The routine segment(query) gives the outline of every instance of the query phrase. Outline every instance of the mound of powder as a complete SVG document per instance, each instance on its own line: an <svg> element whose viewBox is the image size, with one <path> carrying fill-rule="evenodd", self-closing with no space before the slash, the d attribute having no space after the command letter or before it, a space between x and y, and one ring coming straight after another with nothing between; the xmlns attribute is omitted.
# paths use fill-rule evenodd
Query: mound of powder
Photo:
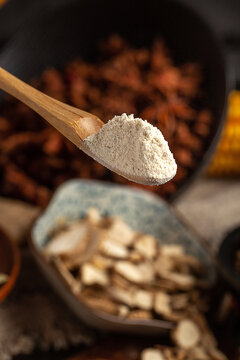
<svg viewBox="0 0 240 360"><path fill-rule="evenodd" d="M176 174L177 166L169 147L160 130L140 118L136 118L132 115L126 115L125 113L120 116L116 116L105 124L97 134L87 137L84 142L94 158L105 166L116 172L130 180L149 185L163 184L173 178Z"/></svg>

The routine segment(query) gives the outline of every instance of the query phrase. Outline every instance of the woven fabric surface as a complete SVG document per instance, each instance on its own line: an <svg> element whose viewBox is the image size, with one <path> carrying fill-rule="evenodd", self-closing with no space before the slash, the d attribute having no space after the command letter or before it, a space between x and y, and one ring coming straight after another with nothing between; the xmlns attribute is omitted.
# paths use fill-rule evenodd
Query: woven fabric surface
<svg viewBox="0 0 240 360"><path fill-rule="evenodd" d="M0 360L11 360L15 355L22 354L30 354L36 349L47 350L52 349L59 350L66 349L72 346L82 345L90 345L95 334L91 331L76 318L61 301L57 295L53 292L46 281L39 272L28 250L22 251L22 266L20 276L13 292L5 302L0 307Z"/></svg>

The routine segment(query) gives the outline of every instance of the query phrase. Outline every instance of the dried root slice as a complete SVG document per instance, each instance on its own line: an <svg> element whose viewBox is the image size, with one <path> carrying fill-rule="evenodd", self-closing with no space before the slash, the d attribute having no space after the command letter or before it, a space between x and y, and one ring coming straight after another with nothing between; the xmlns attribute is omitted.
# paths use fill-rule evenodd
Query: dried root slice
<svg viewBox="0 0 240 360"><path fill-rule="evenodd" d="M128 319L140 319L138 320L151 319L152 317L152 313L150 311L140 310L133 310L135 311L130 311L128 315L127 316Z"/></svg>
<svg viewBox="0 0 240 360"><path fill-rule="evenodd" d="M153 282L155 278L155 274L154 269L151 262L146 262L138 265L139 270L141 271L142 281L143 284L147 283L148 284Z"/></svg>
<svg viewBox="0 0 240 360"><path fill-rule="evenodd" d="M140 359L143 360L166 360L166 359L162 351L158 349L152 348L146 348L141 352Z"/></svg>
<svg viewBox="0 0 240 360"><path fill-rule="evenodd" d="M174 256L174 257L183 255L184 253L184 249L181 245L175 244L171 244L167 245L161 245L161 246L159 251L162 256Z"/></svg>
<svg viewBox="0 0 240 360"><path fill-rule="evenodd" d="M110 300L110 299L103 297L95 297L81 296L81 300L88 306L96 310L107 313L113 315L117 315L119 310L118 305Z"/></svg>
<svg viewBox="0 0 240 360"><path fill-rule="evenodd" d="M106 272L89 263L85 263L82 265L81 272L81 279L83 284L86 285L96 285L106 286L109 284L109 280L108 276Z"/></svg>
<svg viewBox="0 0 240 360"><path fill-rule="evenodd" d="M167 294L164 292L160 291L155 294L154 307L155 312L160 315L165 315L171 313L171 308L170 304L171 300L171 297Z"/></svg>
<svg viewBox="0 0 240 360"><path fill-rule="evenodd" d="M69 270L79 268L83 263L91 259L96 250L98 242L98 233L96 229L94 228L89 228L89 230L86 238L85 245L82 241L82 244L81 249L77 249L71 254L66 258L64 257L63 259L64 261Z"/></svg>
<svg viewBox="0 0 240 360"><path fill-rule="evenodd" d="M189 358L187 353L185 350L177 348L166 347L162 346L162 351L164 355L166 360L193 360L191 357L191 359ZM194 360L196 360L195 358Z"/></svg>
<svg viewBox="0 0 240 360"><path fill-rule="evenodd" d="M109 240L118 242L124 245L125 246L130 246L133 242L135 236L135 232L125 223L121 217L116 217L112 219L112 222L108 230L107 235Z"/></svg>
<svg viewBox="0 0 240 360"><path fill-rule="evenodd" d="M156 279L153 284L154 289L158 291L158 290L163 291L175 291L177 290L176 285L174 282L167 279L160 278L162 279Z"/></svg>
<svg viewBox="0 0 240 360"><path fill-rule="evenodd" d="M96 208L89 208L87 212L86 219L87 222L92 225L97 226L95 225L100 225L101 223L102 218L99 212Z"/></svg>
<svg viewBox="0 0 240 360"><path fill-rule="evenodd" d="M132 287L132 284L127 280L123 277L122 276L115 273L111 274L111 282L114 288L115 287L124 289L128 289L131 284Z"/></svg>
<svg viewBox="0 0 240 360"><path fill-rule="evenodd" d="M204 273L204 269L203 265L195 256L188 254L181 254L180 256L176 256L174 259L177 264L181 264L189 266L191 270L193 270L200 274L202 274Z"/></svg>
<svg viewBox="0 0 240 360"><path fill-rule="evenodd" d="M136 290L133 296L133 305L137 307L144 310L151 310L153 306L153 295L151 292L144 290L138 289L140 290Z"/></svg>
<svg viewBox="0 0 240 360"><path fill-rule="evenodd" d="M186 308L188 306L189 298L187 293L184 293L180 294L175 294L171 296L171 306L173 310L182 310Z"/></svg>
<svg viewBox="0 0 240 360"><path fill-rule="evenodd" d="M212 332L209 328L207 321L204 315L201 313L195 308L189 308L188 311L191 318L197 325L202 333L201 338L201 342L202 346L206 349L217 348L218 344L216 339Z"/></svg>
<svg viewBox="0 0 240 360"><path fill-rule="evenodd" d="M163 314L162 315L164 319L172 322L176 322L176 323L185 318L186 318L186 313L185 313L181 311L178 312L174 311L170 311L172 312L167 312Z"/></svg>
<svg viewBox="0 0 240 360"><path fill-rule="evenodd" d="M128 260L131 262L135 263L139 263L139 262L143 261L144 258L143 257L139 252L135 251L131 251L128 256Z"/></svg>
<svg viewBox="0 0 240 360"><path fill-rule="evenodd" d="M153 236L149 235L141 235L135 240L134 247L143 257L144 257L148 259L152 259L156 256L157 252L156 248L157 244L156 240Z"/></svg>
<svg viewBox="0 0 240 360"><path fill-rule="evenodd" d="M193 275L179 273L173 272L169 272L163 276L164 278L173 282L176 286L176 288L183 290L187 290L191 289L195 286L196 280Z"/></svg>
<svg viewBox="0 0 240 360"><path fill-rule="evenodd" d="M65 230L60 232L52 238L46 246L44 250L46 255L51 256L63 256L67 257L77 252L83 252L87 246L89 231L89 227L85 222L79 221L71 225Z"/></svg>
<svg viewBox="0 0 240 360"><path fill-rule="evenodd" d="M122 259L126 259L128 256L128 251L126 247L121 244L105 238L101 240L99 245L99 249L102 254L110 257Z"/></svg>
<svg viewBox="0 0 240 360"><path fill-rule="evenodd" d="M140 266L135 265L130 262L126 261L120 261L116 263L114 269L115 271L126 279L137 284L139 284L143 283L143 276L142 272L139 267Z"/></svg>
<svg viewBox="0 0 240 360"><path fill-rule="evenodd" d="M63 277L67 283L68 283L71 288L73 293L75 294L79 294L81 292L81 288L82 286L80 282L81 281L76 280L76 278L69 272L64 263L60 258L53 258L53 263L59 272Z"/></svg>
<svg viewBox="0 0 240 360"><path fill-rule="evenodd" d="M118 316L126 318L129 313L129 311L130 311L128 307L124 305L120 305L118 308Z"/></svg>
<svg viewBox="0 0 240 360"><path fill-rule="evenodd" d="M154 268L156 272L160 277L174 270L175 263L173 259L173 258L166 256L161 256L160 254L154 264Z"/></svg>
<svg viewBox="0 0 240 360"><path fill-rule="evenodd" d="M133 292L132 290L128 288L128 289L117 288L112 287L108 289L107 290L107 291L111 298L116 301L125 305L127 305L131 308L134 304Z"/></svg>
<svg viewBox="0 0 240 360"><path fill-rule="evenodd" d="M114 263L114 260L103 256L98 254L95 254L91 259L91 264L92 264L96 267L102 270L107 270L113 267Z"/></svg>
<svg viewBox="0 0 240 360"><path fill-rule="evenodd" d="M201 334L198 326L190 319L182 319L177 325L172 334L173 341L175 342L178 347L185 349L190 349L198 345L198 342L199 344L201 338Z"/></svg>

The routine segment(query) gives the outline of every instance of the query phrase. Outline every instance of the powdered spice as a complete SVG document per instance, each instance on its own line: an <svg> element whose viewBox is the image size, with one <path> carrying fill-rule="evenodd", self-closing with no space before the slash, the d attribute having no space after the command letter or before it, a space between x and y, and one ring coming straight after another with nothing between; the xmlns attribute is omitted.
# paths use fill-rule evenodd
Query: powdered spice
<svg viewBox="0 0 240 360"><path fill-rule="evenodd" d="M85 145L89 148L94 158L109 168L129 179L134 179L134 181L150 185L158 185L163 184L172 179L176 173L177 166L168 145L159 129L144 121L131 115L122 114L121 116L116 116L102 127L98 133L87 137L84 141Z"/></svg>

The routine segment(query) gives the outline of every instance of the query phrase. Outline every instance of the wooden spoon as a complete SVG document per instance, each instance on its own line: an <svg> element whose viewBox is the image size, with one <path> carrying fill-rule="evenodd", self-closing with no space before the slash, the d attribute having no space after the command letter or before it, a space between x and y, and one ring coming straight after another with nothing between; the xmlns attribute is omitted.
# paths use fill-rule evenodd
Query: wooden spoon
<svg viewBox="0 0 240 360"><path fill-rule="evenodd" d="M83 140L89 136L98 133L101 128L104 124L98 117L94 115L56 100L35 89L9 73L7 71L0 67L0 88L23 102L40 115L80 149L106 167L124 177L132 181L147 185L156 185L170 180L170 178L160 178L158 183L155 179L136 176L130 173L125 173L121 171L113 166L108 164L99 154L91 152L84 142Z"/></svg>
<svg viewBox="0 0 240 360"><path fill-rule="evenodd" d="M61 102L46 95L17 78L2 68L0 66L0 88L23 102L40 115L78 147L84 151L85 151L83 141L88 136L97 133L104 124L98 117L74 107Z"/></svg>

